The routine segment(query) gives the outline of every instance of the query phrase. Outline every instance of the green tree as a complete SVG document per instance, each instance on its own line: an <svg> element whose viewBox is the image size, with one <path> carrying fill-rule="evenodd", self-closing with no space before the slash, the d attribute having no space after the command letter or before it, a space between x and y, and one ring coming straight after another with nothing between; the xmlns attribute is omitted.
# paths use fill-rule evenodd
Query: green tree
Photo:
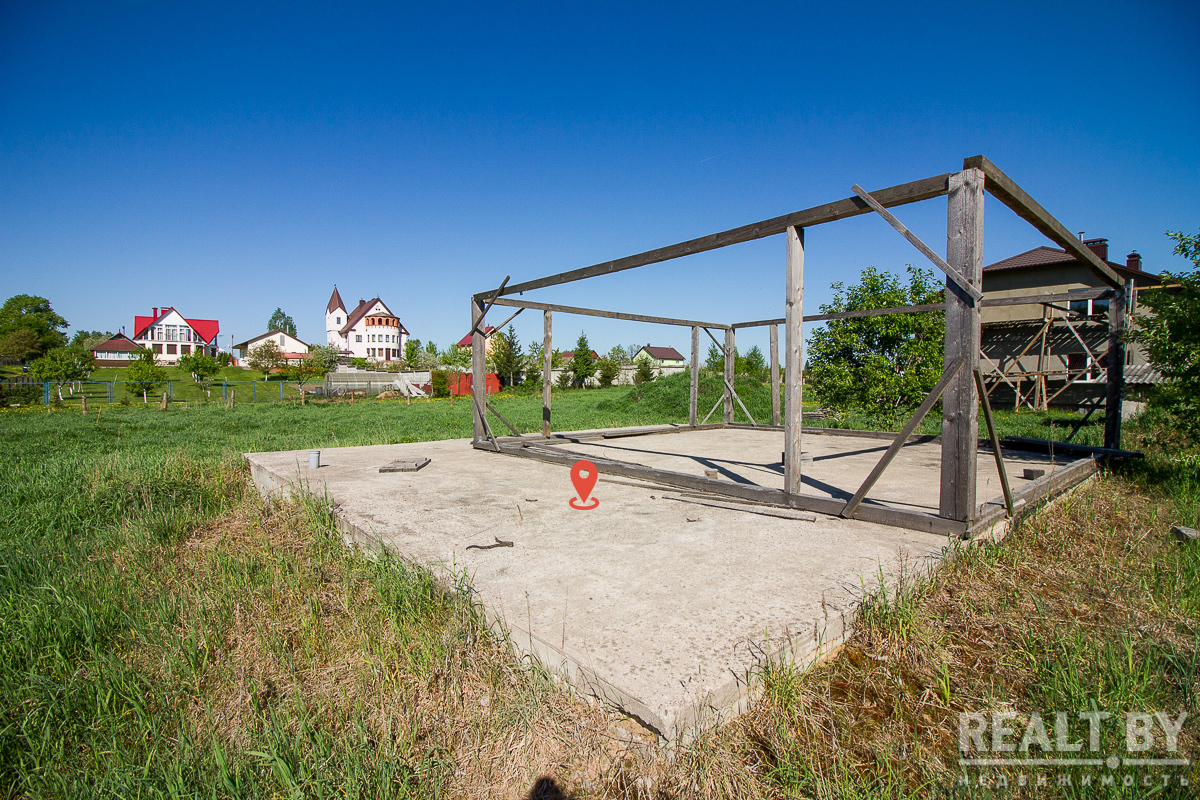
<svg viewBox="0 0 1200 800"><path fill-rule="evenodd" d="M524 367L524 358L521 352L521 347L513 326L509 325L507 331L498 331L493 334L494 343L492 357L496 373L500 376L507 378L507 385L511 386L515 384L516 377L521 373Z"/></svg>
<svg viewBox="0 0 1200 800"><path fill-rule="evenodd" d="M286 361L277 343L273 340L267 340L250 350L246 363L251 369L263 373L266 379L273 370L286 366Z"/></svg>
<svg viewBox="0 0 1200 800"><path fill-rule="evenodd" d="M267 331L277 330L281 331L293 337L297 337L297 330L293 318L285 313L281 308L277 307L267 323Z"/></svg>
<svg viewBox="0 0 1200 800"><path fill-rule="evenodd" d="M127 383L127 388L135 393L141 393L146 403L148 393L167 379L167 374L158 364L155 354L150 349L141 349L126 371Z"/></svg>
<svg viewBox="0 0 1200 800"><path fill-rule="evenodd" d="M759 347L755 345L748 351L744 357L739 357L735 363L735 372L752 378L762 383L767 368L766 359Z"/></svg>
<svg viewBox="0 0 1200 800"><path fill-rule="evenodd" d="M424 350L427 355L433 357L435 362L439 352L436 343L431 340L425 344Z"/></svg>
<svg viewBox="0 0 1200 800"><path fill-rule="evenodd" d="M1200 426L1196 422L1200 417L1200 272L1167 272L1162 273L1163 289L1139 293L1138 300L1152 313L1138 316L1136 327L1130 334L1130 339L1144 346L1149 363L1167 379L1149 398L1151 405L1165 411L1171 423L1193 440L1200 440ZM1193 270L1200 270L1200 233L1190 235L1168 231L1166 235L1176 241L1175 253L1191 261Z"/></svg>
<svg viewBox="0 0 1200 800"><path fill-rule="evenodd" d="M111 338L113 334L111 332L89 331L81 330L75 332L70 341L70 346L77 347L89 351Z"/></svg>
<svg viewBox="0 0 1200 800"><path fill-rule="evenodd" d="M611 352L597 361L597 376L600 387L605 388L610 387L620 375L622 363L619 356L616 356Z"/></svg>
<svg viewBox="0 0 1200 800"><path fill-rule="evenodd" d="M723 350L714 343L710 343L704 364L703 369L713 372L723 373L724 369L724 355Z"/></svg>
<svg viewBox="0 0 1200 800"><path fill-rule="evenodd" d="M309 347L310 361L313 363L320 366L323 374L333 370L339 362L341 357L341 352L336 346L330 345L314 345Z"/></svg>
<svg viewBox="0 0 1200 800"><path fill-rule="evenodd" d="M653 381L655 377L654 367L649 358L641 358L636 360L637 367L632 379L635 386L640 386L645 383Z"/></svg>
<svg viewBox="0 0 1200 800"><path fill-rule="evenodd" d="M32 330L25 328L22 328L0 335L0 358L11 359L23 363L37 355L41 345L38 335Z"/></svg>
<svg viewBox="0 0 1200 800"><path fill-rule="evenodd" d="M35 361L30 367L30 373L33 378L43 382L56 384L58 399L62 400L62 384L86 380L93 368L93 358L90 352L77 347L60 347L50 351Z"/></svg>
<svg viewBox="0 0 1200 800"><path fill-rule="evenodd" d="M181 356L178 360L177 365L188 372L192 377L194 382L207 389L212 378L219 372L220 368L214 358L205 355L199 351Z"/></svg>
<svg viewBox="0 0 1200 800"><path fill-rule="evenodd" d="M461 369L470 369L472 361L470 348L454 344L441 354L440 361L447 366L454 367Z"/></svg>
<svg viewBox="0 0 1200 800"><path fill-rule="evenodd" d="M805 372L805 382L824 405L888 414L918 405L942 374L944 342L944 311L832 320L813 331L809 343L809 359ZM859 283L848 287L840 282L833 284L834 302L821 306L822 313L830 313L942 302L944 288L934 281L933 272L909 266L907 287L893 274L869 267L863 271Z"/></svg>
<svg viewBox="0 0 1200 800"><path fill-rule="evenodd" d="M591 349L585 332L581 332L575 347L571 364L569 368L574 383L578 386L583 386L587 379L595 375L597 368L595 361L592 356Z"/></svg>
<svg viewBox="0 0 1200 800"><path fill-rule="evenodd" d="M64 346L68 343L64 330L70 326L66 320L54 312L46 298L22 294L8 298L0 309L0 336L24 329L31 331L37 336L38 341L37 354L46 353L54 348Z"/></svg>
<svg viewBox="0 0 1200 800"><path fill-rule="evenodd" d="M415 368L420 365L422 350L421 339L409 338L405 343L403 355L406 365L411 369Z"/></svg>

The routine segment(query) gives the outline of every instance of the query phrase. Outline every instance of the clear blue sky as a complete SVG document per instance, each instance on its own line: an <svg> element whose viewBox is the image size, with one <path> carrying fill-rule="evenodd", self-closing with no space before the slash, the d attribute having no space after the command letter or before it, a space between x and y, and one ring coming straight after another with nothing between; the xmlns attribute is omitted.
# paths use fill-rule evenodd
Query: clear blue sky
<svg viewBox="0 0 1200 800"><path fill-rule="evenodd" d="M1196 230L1200 217L1200 8L1195 2L701 5L520 4L388 4L50 3L10 1L0 5L0 295L45 295L74 328L117 330L154 306L173 305L187 316L219 318L223 345L260 333L277 305L293 316L304 340L323 341L323 308L335 282L348 303L379 294L416 337L445 345L468 328L468 297L511 274L514 282L614 258L847 196L856 181L870 190L960 168L964 156L985 153L1073 230L1110 238L1113 261L1137 248L1149 269L1180 268L1164 229ZM721 321L782 315L784 241L776 238L528 295L532 299ZM808 232L806 311L829 299L832 281L854 279L867 264L898 271L922 258L879 218L863 217ZM586 328L596 349L634 342L687 346L687 331L575 317L555 317L564 346ZM996 201L988 202L984 257L991 262L1047 241ZM927 242L944 249L944 199L897 211ZM541 335L540 315L529 311L516 321L522 343Z"/></svg>

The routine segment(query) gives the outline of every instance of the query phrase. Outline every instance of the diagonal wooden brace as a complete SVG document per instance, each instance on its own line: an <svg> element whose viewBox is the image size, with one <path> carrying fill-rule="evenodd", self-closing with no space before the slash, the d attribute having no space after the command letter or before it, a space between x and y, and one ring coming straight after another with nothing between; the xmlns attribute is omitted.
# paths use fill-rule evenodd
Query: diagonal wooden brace
<svg viewBox="0 0 1200 800"><path fill-rule="evenodd" d="M976 302L982 300L983 296L981 292L973 286L962 275L922 241L905 226L889 211L873 197L856 184L851 188L857 195L890 224L928 259L954 281L956 285Z"/></svg>

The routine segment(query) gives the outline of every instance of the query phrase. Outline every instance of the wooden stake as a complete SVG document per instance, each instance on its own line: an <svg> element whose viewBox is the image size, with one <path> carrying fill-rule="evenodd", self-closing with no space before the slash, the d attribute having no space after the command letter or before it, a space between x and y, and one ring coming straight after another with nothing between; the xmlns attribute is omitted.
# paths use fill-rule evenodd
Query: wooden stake
<svg viewBox="0 0 1200 800"><path fill-rule="evenodd" d="M772 323L769 327L770 343L770 375L772 414L772 425L780 426L780 378L778 344L778 327Z"/></svg>
<svg viewBox="0 0 1200 800"><path fill-rule="evenodd" d="M734 382L736 350L735 339L735 333L733 329L726 329L725 334L724 357L724 380L725 384L724 407L724 423L733 423L734 408L733 393L732 387Z"/></svg>
<svg viewBox="0 0 1200 800"><path fill-rule="evenodd" d="M943 397L943 424L939 512L942 517L969 523L976 515L976 485L978 430L978 403L975 393L974 371L978 363L981 338L980 307L952 281L948 279L946 293L947 302L944 353L944 368L948 369L958 361L964 363L948 386ZM948 207L947 260L969 283L977 288L981 285L982 261L984 176L979 169L967 169L950 177Z"/></svg>
<svg viewBox="0 0 1200 800"><path fill-rule="evenodd" d="M1124 292L1118 288L1110 299L1108 325L1108 349L1106 358L1107 380L1105 407L1105 447L1119 449L1121 442L1121 431L1124 384L1124 368L1125 356L1124 339L1126 323L1126 298Z"/></svg>
<svg viewBox="0 0 1200 800"><path fill-rule="evenodd" d="M544 314L543 368L542 407L543 424L542 429L543 436L549 436L551 428L551 400L552 394L551 390L552 350L552 311L546 310Z"/></svg>
<svg viewBox="0 0 1200 800"><path fill-rule="evenodd" d="M698 417L699 366L700 340L700 326L693 326L691 330L691 367L689 401L689 424L693 426L697 425Z"/></svg>
<svg viewBox="0 0 1200 800"><path fill-rule="evenodd" d="M802 446L803 356L804 228L788 227L787 232L785 314L785 352L784 375L785 382L784 425L784 466L785 472L784 493L799 494L802 486L801 461Z"/></svg>

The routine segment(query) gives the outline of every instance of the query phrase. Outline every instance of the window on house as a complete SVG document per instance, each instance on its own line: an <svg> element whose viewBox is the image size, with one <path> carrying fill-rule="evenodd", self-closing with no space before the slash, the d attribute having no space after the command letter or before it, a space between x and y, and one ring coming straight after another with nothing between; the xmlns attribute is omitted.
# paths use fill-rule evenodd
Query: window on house
<svg viewBox="0 0 1200 800"><path fill-rule="evenodd" d="M284 347L284 338L285 338L283 334L281 334L277 337L278 339L278 343L280 347Z"/></svg>
<svg viewBox="0 0 1200 800"><path fill-rule="evenodd" d="M173 355L177 354L177 346L174 344L168 344L166 347L166 351L168 355Z"/></svg>
<svg viewBox="0 0 1200 800"><path fill-rule="evenodd" d="M153 344L153 350L155 354L162 354L162 344Z"/></svg>
<svg viewBox="0 0 1200 800"><path fill-rule="evenodd" d="M358 343L362 343L363 339L362 335L356 335L354 340Z"/></svg>
<svg viewBox="0 0 1200 800"><path fill-rule="evenodd" d="M180 353L184 355L189 355L191 352L191 345L180 345Z"/></svg>
<svg viewBox="0 0 1200 800"><path fill-rule="evenodd" d="M177 326L173 325L165 326L166 341L177 341L178 335L177 330Z"/></svg>
<svg viewBox="0 0 1200 800"><path fill-rule="evenodd" d="M338 316L334 319L336 320L336 324L341 324L342 320L340 316Z"/></svg>

